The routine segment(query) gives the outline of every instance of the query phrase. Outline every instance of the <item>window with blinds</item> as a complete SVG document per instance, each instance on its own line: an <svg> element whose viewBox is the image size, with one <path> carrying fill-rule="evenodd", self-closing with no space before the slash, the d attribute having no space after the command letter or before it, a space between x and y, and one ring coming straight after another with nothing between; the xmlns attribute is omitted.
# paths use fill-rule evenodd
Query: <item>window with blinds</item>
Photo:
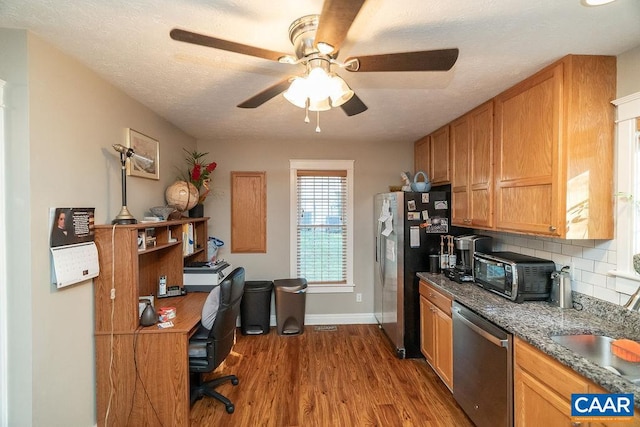
<svg viewBox="0 0 640 427"><path fill-rule="evenodd" d="M305 277L310 284L347 284L347 170L297 170L296 188L297 200L297 276Z"/></svg>

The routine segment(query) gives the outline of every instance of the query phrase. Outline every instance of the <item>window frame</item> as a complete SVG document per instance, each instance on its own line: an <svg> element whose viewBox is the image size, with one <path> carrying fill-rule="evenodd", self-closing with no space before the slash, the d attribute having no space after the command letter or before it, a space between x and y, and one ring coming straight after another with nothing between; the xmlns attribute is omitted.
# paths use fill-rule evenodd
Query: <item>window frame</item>
<svg viewBox="0 0 640 427"><path fill-rule="evenodd" d="M640 286L640 276L633 270L632 255L637 253L634 249L635 243L635 236L640 230L640 199L640 189L635 186L636 175L640 173L640 162L636 160L640 150L638 124L640 117L640 92L616 100L612 102L617 108L616 131L617 176L616 197L616 270L609 272L616 277L615 286L615 291L630 295ZM635 201L623 196L626 194L634 194Z"/></svg>
<svg viewBox="0 0 640 427"><path fill-rule="evenodd" d="M341 293L354 292L353 268L354 250L353 244L354 228L354 160L308 160L296 159L290 161L290 273L292 278L297 276L297 174L298 170L347 170L346 187L346 218L344 222L346 226L346 283L342 284L308 284L307 293Z"/></svg>

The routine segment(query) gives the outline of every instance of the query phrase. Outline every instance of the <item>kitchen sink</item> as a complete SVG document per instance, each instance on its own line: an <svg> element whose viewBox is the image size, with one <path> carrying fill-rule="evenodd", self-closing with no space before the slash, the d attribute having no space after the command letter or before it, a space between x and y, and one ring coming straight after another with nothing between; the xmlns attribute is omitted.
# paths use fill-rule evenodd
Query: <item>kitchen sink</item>
<svg viewBox="0 0 640 427"><path fill-rule="evenodd" d="M595 335L558 335L550 337L553 341L585 358L593 363L606 369L632 382L637 385L640 385L640 363L628 362L614 355L611 351L611 343L615 340L607 336Z"/></svg>

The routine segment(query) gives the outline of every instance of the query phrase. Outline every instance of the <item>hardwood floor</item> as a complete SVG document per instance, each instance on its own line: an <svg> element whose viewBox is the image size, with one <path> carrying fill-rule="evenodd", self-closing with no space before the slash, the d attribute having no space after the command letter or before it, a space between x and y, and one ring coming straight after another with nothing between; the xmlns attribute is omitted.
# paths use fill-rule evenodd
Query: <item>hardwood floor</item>
<svg viewBox="0 0 640 427"><path fill-rule="evenodd" d="M278 336L274 328L266 335L242 336L238 330L237 342L228 358L211 376L218 376L232 373L238 376L239 384L235 387L228 383L218 389L224 395L231 399L235 406L234 414L227 414L223 404L213 399L205 398L195 403L191 412L191 425L195 427L214 426L271 426L278 427L301 426L473 426L448 390L423 359L397 359L377 325L339 325L335 331L318 330L307 325L303 334L295 336Z"/></svg>

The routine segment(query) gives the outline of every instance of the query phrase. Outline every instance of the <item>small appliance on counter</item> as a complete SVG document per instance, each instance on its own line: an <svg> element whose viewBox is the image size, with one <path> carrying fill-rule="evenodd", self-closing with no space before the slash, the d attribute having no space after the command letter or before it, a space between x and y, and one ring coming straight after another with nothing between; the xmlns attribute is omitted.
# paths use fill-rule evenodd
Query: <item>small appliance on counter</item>
<svg viewBox="0 0 640 427"><path fill-rule="evenodd" d="M565 265L560 271L555 271L551 273L552 287L551 286L550 302L555 305L561 308L573 308L573 303L571 289L571 283L569 271L570 267Z"/></svg>
<svg viewBox="0 0 640 427"><path fill-rule="evenodd" d="M548 300L551 293L551 274L557 269L553 261L512 252L495 252L490 254L478 253L474 254L474 280L477 284L490 291L518 303L525 301Z"/></svg>
<svg viewBox="0 0 640 427"><path fill-rule="evenodd" d="M477 253L492 253L492 237L479 235L462 235L454 238L455 251L457 263L447 271L447 275L450 279L460 283L474 281L473 273L474 269L474 255Z"/></svg>

